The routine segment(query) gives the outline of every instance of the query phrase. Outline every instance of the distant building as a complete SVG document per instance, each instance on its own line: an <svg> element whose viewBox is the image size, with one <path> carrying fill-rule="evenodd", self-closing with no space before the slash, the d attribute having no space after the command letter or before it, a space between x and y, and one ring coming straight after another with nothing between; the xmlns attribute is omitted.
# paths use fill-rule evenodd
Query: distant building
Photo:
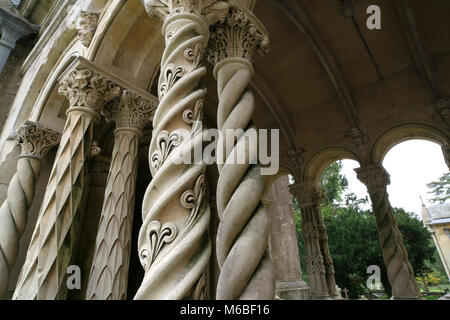
<svg viewBox="0 0 450 320"><path fill-rule="evenodd" d="M422 205L421 212L423 222L425 226L429 227L430 230L437 249L442 262L445 268L448 277L450 280L450 203L441 205L435 206L428 208L424 205Z"/></svg>

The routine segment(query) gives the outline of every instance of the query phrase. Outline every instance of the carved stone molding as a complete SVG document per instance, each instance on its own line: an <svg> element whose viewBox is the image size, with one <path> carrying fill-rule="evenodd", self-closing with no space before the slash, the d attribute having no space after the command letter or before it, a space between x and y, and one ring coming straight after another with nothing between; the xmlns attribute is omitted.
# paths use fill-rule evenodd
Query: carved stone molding
<svg viewBox="0 0 450 320"><path fill-rule="evenodd" d="M225 22L214 25L211 29L211 35L208 59L212 64L216 64L226 58L242 58L251 61L255 58L267 54L269 43L269 39L265 31L258 26L254 24L245 13L235 8L231 8L228 13Z"/></svg>
<svg viewBox="0 0 450 320"><path fill-rule="evenodd" d="M369 191L377 189L384 189L390 182L390 177L386 170L379 164L370 165L355 169L355 171L357 174L357 178L364 184L365 184Z"/></svg>
<svg viewBox="0 0 450 320"><path fill-rule="evenodd" d="M157 107L156 99L150 99L146 96L144 96L134 91L127 90L123 90L120 98L115 99L106 105L103 114L107 119L116 122L116 129L123 128L131 128L136 130L143 131L146 126L152 119Z"/></svg>
<svg viewBox="0 0 450 320"><path fill-rule="evenodd" d="M90 43L91 43L96 31L98 25L99 17L99 13L90 11L81 11L79 16L76 21L76 29L81 42L85 47L89 47Z"/></svg>
<svg viewBox="0 0 450 320"><path fill-rule="evenodd" d="M289 190L291 194L295 196L300 206L300 207L313 206L320 195L320 191L315 183L311 182L305 182L303 183L296 183L289 186Z"/></svg>
<svg viewBox="0 0 450 320"><path fill-rule="evenodd" d="M47 152L55 146L59 144L61 138L61 134L53 130L45 128L40 124L35 122L27 121L16 131L16 139L21 147L21 157L32 157L42 159L46 156Z"/></svg>
<svg viewBox="0 0 450 320"><path fill-rule="evenodd" d="M144 4L147 11L150 16L157 17L164 20L171 16L183 14L191 14L200 17L209 25L210 25L219 21L223 22L227 14L229 7L228 3L226 1L210 0L200 0L202 1L194 0L143 0Z"/></svg>

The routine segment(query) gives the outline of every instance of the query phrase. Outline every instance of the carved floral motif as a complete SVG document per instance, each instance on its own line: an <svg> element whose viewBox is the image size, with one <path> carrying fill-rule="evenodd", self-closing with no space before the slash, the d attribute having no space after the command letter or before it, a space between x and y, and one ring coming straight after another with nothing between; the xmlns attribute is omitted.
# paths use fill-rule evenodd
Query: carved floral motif
<svg viewBox="0 0 450 320"><path fill-rule="evenodd" d="M132 128L140 131L144 130L145 126L151 121L157 106L155 102L148 99L133 91L127 90L123 90L119 99L115 99L106 105L103 113L109 120L113 120L116 124L116 128Z"/></svg>
<svg viewBox="0 0 450 320"><path fill-rule="evenodd" d="M235 8L231 8L228 13L225 23L214 25L211 29L211 34L209 54L208 59L212 64L216 64L223 59L232 57L243 58L249 61L253 61L253 58L265 55L268 50L269 40L267 36L249 19L245 13Z"/></svg>
<svg viewBox="0 0 450 320"><path fill-rule="evenodd" d="M176 132L174 132L169 135L169 131L164 130L160 132L157 138L157 149L151 157L151 163L152 167L158 170L162 165L168 157L171 151L176 147L180 145L183 141L182 136Z"/></svg>
<svg viewBox="0 0 450 320"><path fill-rule="evenodd" d="M99 112L102 110L106 103L121 95L121 88L101 75L94 72L89 69L74 69L62 80L59 89L59 94L66 96L69 101L71 108L84 108L89 109L94 112Z"/></svg>
<svg viewBox="0 0 450 320"><path fill-rule="evenodd" d="M169 244L176 238L177 234L177 229L174 223L168 222L161 226L160 222L156 221L152 221L148 226L147 231L147 238L146 244L141 248L140 255L140 259L142 265L147 272L151 265L158 255L160 251L165 244Z"/></svg>
<svg viewBox="0 0 450 320"><path fill-rule="evenodd" d="M41 159L45 156L50 149L59 144L61 138L61 134L55 131L48 129L44 128L41 124L29 121L26 121L17 131L16 138L18 142L21 146L21 156L35 157Z"/></svg>

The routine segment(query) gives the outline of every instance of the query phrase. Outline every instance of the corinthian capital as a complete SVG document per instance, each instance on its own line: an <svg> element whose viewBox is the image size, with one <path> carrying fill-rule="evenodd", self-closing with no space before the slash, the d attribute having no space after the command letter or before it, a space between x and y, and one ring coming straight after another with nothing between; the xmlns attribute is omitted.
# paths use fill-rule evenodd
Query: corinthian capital
<svg viewBox="0 0 450 320"><path fill-rule="evenodd" d="M16 138L21 147L21 153L20 157L31 157L40 159L44 158L49 150L55 146L59 144L61 138L61 134L55 131L48 129L44 128L41 124L29 121L26 121L16 132Z"/></svg>
<svg viewBox="0 0 450 320"><path fill-rule="evenodd" d="M115 99L106 105L104 112L105 116L110 120L115 121L117 129L124 128L130 128L142 131L145 127L152 119L158 103L156 97L150 96L146 94L141 94L135 91L123 90L120 98Z"/></svg>
<svg viewBox="0 0 450 320"><path fill-rule="evenodd" d="M357 174L357 178L364 184L365 184L368 190L380 189L384 189L390 182L390 177L386 170L382 166L378 164L373 164L375 165L370 165L355 169L355 171Z"/></svg>
<svg viewBox="0 0 450 320"><path fill-rule="evenodd" d="M289 186L289 190L291 194L295 196L301 207L313 206L315 202L320 196L320 191L318 187L315 183L311 182L306 182L302 183L296 183Z"/></svg>
<svg viewBox="0 0 450 320"><path fill-rule="evenodd" d="M269 39L265 30L261 23L254 17L249 16L250 13L246 13L236 8L231 8L224 23L216 23L211 29L210 47L208 59L212 64L216 64L226 58L242 58L250 61L254 58L265 55L268 51Z"/></svg>
<svg viewBox="0 0 450 320"><path fill-rule="evenodd" d="M223 21L226 16L229 6L226 1L210 0L142 0L149 15L159 18L164 21L168 17L180 14L192 14L203 18L208 25L214 24L218 21Z"/></svg>
<svg viewBox="0 0 450 320"><path fill-rule="evenodd" d="M104 107L105 103L120 95L121 91L121 88L101 75L89 69L72 69L61 81L59 89L59 94L66 96L69 101L70 105L69 111L74 108L81 108L89 110L92 112L99 113Z"/></svg>
<svg viewBox="0 0 450 320"><path fill-rule="evenodd" d="M79 37L82 43L85 47L89 47L92 40L96 31L98 24L99 17L99 13L95 12L85 11L81 11L76 21L76 28Z"/></svg>

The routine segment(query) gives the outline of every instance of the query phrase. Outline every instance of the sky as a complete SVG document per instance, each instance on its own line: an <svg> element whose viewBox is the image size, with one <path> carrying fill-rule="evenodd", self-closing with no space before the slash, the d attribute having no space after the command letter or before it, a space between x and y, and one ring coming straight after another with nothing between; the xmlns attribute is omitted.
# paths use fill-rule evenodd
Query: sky
<svg viewBox="0 0 450 320"><path fill-rule="evenodd" d="M416 213L420 219L421 195L426 206L430 206L434 205L428 200L433 196L428 193L429 189L426 184L439 179L445 173L449 171L444 159L441 148L438 144L423 140L410 140L397 145L390 150L383 161L383 165L390 175L391 179L391 183L388 187L389 198L392 206L403 208L407 211ZM352 192L361 198L368 196L365 186L356 178L356 174L353 169L359 167L358 162L351 160L343 160L343 170L340 172L347 177L349 184L348 193Z"/></svg>

